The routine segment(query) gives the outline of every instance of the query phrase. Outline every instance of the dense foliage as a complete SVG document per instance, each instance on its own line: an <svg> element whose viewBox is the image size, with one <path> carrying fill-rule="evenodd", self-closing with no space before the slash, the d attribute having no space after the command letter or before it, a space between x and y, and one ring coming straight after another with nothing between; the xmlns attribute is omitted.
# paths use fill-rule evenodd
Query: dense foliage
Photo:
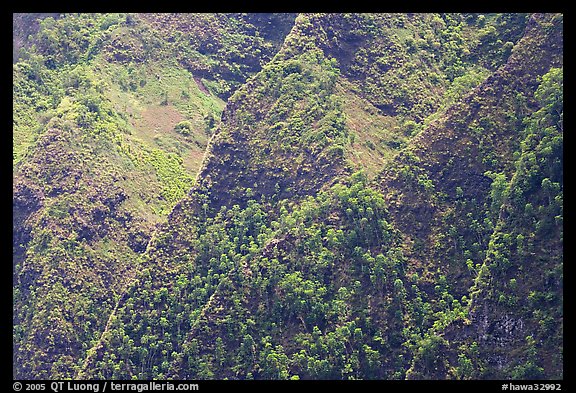
<svg viewBox="0 0 576 393"><path fill-rule="evenodd" d="M13 303L14 378L23 379L544 379L563 378L563 15L552 14L121 14L15 14L13 82Z"/></svg>

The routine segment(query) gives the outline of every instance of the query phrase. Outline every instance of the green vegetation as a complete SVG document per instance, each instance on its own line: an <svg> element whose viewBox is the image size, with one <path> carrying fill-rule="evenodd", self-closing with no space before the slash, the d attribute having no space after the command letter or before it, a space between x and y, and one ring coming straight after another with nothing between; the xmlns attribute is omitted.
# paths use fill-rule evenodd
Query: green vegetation
<svg viewBox="0 0 576 393"><path fill-rule="evenodd" d="M13 306L14 378L19 379L562 379L563 370L563 22L560 14L118 14L15 15L13 81Z"/></svg>
<svg viewBox="0 0 576 393"><path fill-rule="evenodd" d="M14 66L14 123L13 144L14 180L14 275L15 291L14 346L20 374L40 378L71 377L103 330L118 298L139 269L141 254L145 251L155 225L165 220L174 206L191 188L202 162L208 140L218 125L224 102L201 86L202 82L178 64L165 59L175 49L134 14L69 14L55 19L49 16L39 22L37 33L19 53L20 59ZM176 132L175 125L188 121L188 135ZM119 44L120 37L139 47L128 48ZM55 321L46 322L46 314L54 315ZM39 334L47 340L35 340L35 331ZM57 286L58 297L51 295Z"/></svg>
<svg viewBox="0 0 576 393"><path fill-rule="evenodd" d="M397 246L398 236L386 220L386 213L382 196L366 186L364 175L356 174L348 184L337 184L328 191L306 199L298 206L283 202L280 215L273 220L262 210L263 204L249 200L245 210L235 206L229 210L223 207L215 216L198 224L197 232L187 235L197 253L191 258L164 272L166 280L158 282L145 271L128 291L130 299L118 309L116 322L103 339L110 347L123 346L122 333L134 339L133 345L126 348L121 367L108 355L92 364L88 371L101 378L150 378L160 372L163 377L204 375L237 378L340 378L383 378L401 372L402 364L387 372L379 366L388 362L380 352L390 340L402 340L402 327L411 321L411 313L423 313L409 304L404 282L402 251ZM140 355L151 339L156 349L144 358ZM385 327L377 323L386 315L396 322ZM140 313L143 324L134 325L129 322L135 313ZM162 263L164 253L151 256L151 263ZM297 342L290 342L284 334L289 329ZM211 338L214 331L219 333L215 341Z"/></svg>

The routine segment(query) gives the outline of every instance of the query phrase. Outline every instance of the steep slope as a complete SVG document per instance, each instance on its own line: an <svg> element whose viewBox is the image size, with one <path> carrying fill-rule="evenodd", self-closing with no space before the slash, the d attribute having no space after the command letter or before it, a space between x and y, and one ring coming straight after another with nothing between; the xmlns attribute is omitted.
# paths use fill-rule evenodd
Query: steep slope
<svg viewBox="0 0 576 393"><path fill-rule="evenodd" d="M207 199L216 206L241 204L248 188L256 197L276 195L277 199L290 198L313 193L340 173L364 169L370 174L377 173L426 124L445 111L449 105L479 84L490 72L506 61L513 43L521 37L525 24L525 15L518 14L507 26L503 16L492 17L490 22L479 22L474 18L460 15L338 14L301 14L297 19L281 50L254 78L249 80L228 102L223 125L209 147L216 157L209 155L200 178L202 188L213 194ZM496 46L485 30L500 33L507 41L505 50ZM430 44L413 42L420 35L425 35L430 42L434 41L452 50L439 50L435 45L431 55ZM487 59L489 49L492 57Z"/></svg>
<svg viewBox="0 0 576 393"><path fill-rule="evenodd" d="M437 260L451 261L445 252L452 246L445 240L446 234L454 238L454 247L472 251L472 244L458 245L458 237L485 244L485 237L490 235L492 227L483 218L494 219L487 214L492 180L487 172L502 173L509 177L514 168L513 153L519 149L524 118L538 108L534 95L540 77L552 67L562 64L562 38L561 17L540 23L534 16L524 36L515 48L508 62L476 88L473 92L451 107L443 118L432 123L427 129L412 140L410 146L402 152L391 166L383 171L378 181L387 198L398 226L405 234L424 243L414 245L420 260L424 256L437 255ZM474 230L476 234L453 229L454 233L442 231L448 223L455 224L454 217L466 218L469 212L473 214L460 224L463 231ZM455 278L452 282L462 282ZM453 254L459 252L452 249Z"/></svg>
<svg viewBox="0 0 576 393"><path fill-rule="evenodd" d="M303 30L306 25L299 16L282 49L255 77L250 80L230 98L223 116L223 125L212 142L209 156L200 176L200 189L208 191L211 207L231 206L237 203L244 208L246 199L274 198L281 199L313 194L343 170L343 148L347 137L341 105L335 93L338 70L336 62L326 58L316 46L314 36L310 36Z"/></svg>
<svg viewBox="0 0 576 393"><path fill-rule="evenodd" d="M27 21L38 25L37 33L30 36L29 47L14 66L13 87L14 118L13 185L14 376L20 378L71 378L87 352L99 338L119 298L140 267L140 255L145 251L155 225L166 220L167 215L191 187L199 168L213 127L217 127L224 102L195 76L176 62L163 58L178 50L178 45L162 40L164 32L152 29L138 14L65 14L56 19L47 17L38 22L30 15L19 18L21 30L34 32L35 28L25 26ZM261 49L254 48L250 67L234 77L238 82L259 68L260 62L252 63ZM238 37L244 37L237 31L249 25L241 23L225 27ZM222 59L222 64L232 67L243 64L244 59ZM221 54L217 53L202 60L218 60ZM141 48L125 48L126 41ZM262 46L272 48L268 41L261 40Z"/></svg>
<svg viewBox="0 0 576 393"><path fill-rule="evenodd" d="M14 361L16 378L229 379L381 379L562 378L562 233L563 27L562 14L145 14L81 15L44 20L23 59L14 66Z"/></svg>
<svg viewBox="0 0 576 393"><path fill-rule="evenodd" d="M562 66L562 17L557 15L533 15L530 20L524 36L515 47L509 61L484 82L471 94L449 109L445 117L432 124L412 141L412 145L383 173L379 182L387 200L394 225L405 235L407 256L411 262L409 270L417 273L435 311L449 315L451 311L451 301L443 303L433 299L438 295L436 284L440 281L447 282L448 299L483 301L471 296L469 288L485 275L486 264L494 258L494 248L501 250L506 247L494 245L494 237L501 229L503 214L500 205L506 182L516 170L515 157L519 155L523 138L524 121L543 104L535 93L541 79L552 67ZM523 333L506 330L498 319L502 314L482 313L483 323L478 314L470 320L465 318L458 322L445 318L442 324L423 331L412 339L417 348L419 340L442 337L443 325L463 322L478 328L485 323L507 332L495 331L491 334L514 338L502 352L514 354L509 357L500 355L497 367L492 359L486 375L478 369L467 377L511 377L510 369L524 349L522 336L519 345L517 338ZM411 378L437 378L445 376L449 371L448 364L424 363L416 358L410 373ZM559 269L558 260L550 256L549 262ZM562 342L557 340L552 351L559 351ZM552 247L561 254L561 240ZM558 377L551 371L558 369L554 365L546 375ZM508 313L506 319L515 320L514 313ZM517 263L524 263L522 256L516 256ZM453 345L454 357L461 352ZM436 356L440 356L441 347L436 349ZM478 305L473 303L472 310L478 310Z"/></svg>
<svg viewBox="0 0 576 393"><path fill-rule="evenodd" d="M387 95L358 91L348 65L357 51L348 38L336 48L327 46L321 27L342 16L300 15L277 56L230 98L197 186L172 212L168 222L152 241L144 263L147 268L122 299L105 335L91 353L77 377L118 378L395 378L486 378L559 377L562 366L551 356L561 345L558 295L547 326L557 335L539 350L550 360L541 365L518 363L515 357L520 353L533 363L538 354L522 340L507 340L501 349L490 334L515 318L485 323L490 316L481 306L498 292L498 285L480 288L498 245L494 240L506 225L498 223L502 176L512 176L523 138L524 119L530 119L546 101L539 78L550 79L562 62L562 18L558 15L534 15L509 35L521 40L500 54L479 51L470 57L486 66L485 71L471 70L472 81L459 80L429 93L417 89L409 93L422 102L451 89L459 92L442 103L440 98L428 112L398 101L384 104ZM401 124L412 130L411 120L422 129L401 152L384 158L390 165L371 183L361 174L352 175L350 126L363 115L345 117L338 95L350 102L366 95L363 111L382 124ZM560 188L557 173L548 186L557 193ZM561 148L557 138L550 150L556 155ZM561 240L550 247L561 255ZM557 270L559 256L547 260ZM543 283L531 280L531 292ZM328 52L337 53L335 61L325 57ZM355 16L357 24L372 18ZM341 23L343 33L350 30L348 24ZM546 236L558 237L556 233L544 230ZM490 344L480 350L477 343ZM561 287L556 280L555 294Z"/></svg>
<svg viewBox="0 0 576 393"><path fill-rule="evenodd" d="M485 360L477 365L473 376L496 378L504 376L521 379L562 378L563 366L563 133L563 68L553 68L545 74L534 96L541 108L526 119L519 156L515 162L515 169L509 181L500 175L492 189L493 205L499 207L497 221L489 242L486 256L471 291L470 326L458 329L449 329L447 335L455 335L455 342L465 347L474 341L480 345L480 358Z"/></svg>
<svg viewBox="0 0 576 393"><path fill-rule="evenodd" d="M104 153L114 146L111 140L95 137L83 142L78 141L79 128L65 130L53 125L39 139L37 153L29 157L15 178L13 210L14 226L14 360L16 375L44 378L69 376L73 371L74 360L98 334L115 303L138 267L139 254L144 251L153 225L125 202L128 196L122 184L121 166L126 164L120 157ZM107 166L91 159L100 157Z"/></svg>
<svg viewBox="0 0 576 393"><path fill-rule="evenodd" d="M22 55L22 52L26 52L30 46L29 37L37 33L39 26L39 21L44 18L50 17L56 19L60 15L57 13L12 13L13 35L13 63L16 63Z"/></svg>
<svg viewBox="0 0 576 393"><path fill-rule="evenodd" d="M336 69L313 44L312 38L301 36L296 26L291 32L292 44L285 44L279 54L229 100L220 129L212 142L210 152L199 179L198 187L175 207L166 226L151 243L146 266L150 268L139 279L126 300L118 309L118 322L123 324L137 312L145 323L121 328L134 344L124 356L135 357L145 348L147 355L138 372L133 368L136 360L124 361L125 367L108 369L109 360L111 340L117 337L117 325L112 325L112 329L95 348L79 376L84 377L94 374L100 376L113 375L117 377L129 374L149 377L168 360L147 349L148 338L142 341L143 331L155 342L154 346L176 348L182 344L183 336L220 284L229 266L224 260L215 271L212 266L212 251L198 255L201 261L194 263L197 253L207 246L198 244L198 239L214 237L216 249L231 247L222 239L218 245L218 238L224 235L215 229L227 225L222 218L228 214L245 216L247 206L261 200L268 207L271 202L297 195L301 196L316 192L327 181L335 176L343 151L329 145L330 140L342 138L339 104L330 99L335 83ZM175 331L164 326L149 323L161 312L167 324L173 324L176 317L182 319L182 328ZM311 126L310 135L319 134L317 142L298 151L297 147L305 141L299 135ZM183 309L164 309L164 302L168 296L171 304L177 304L181 295L190 296ZM238 243L257 238L258 226L239 238ZM180 277L184 292L171 285ZM209 229L204 228L220 210L219 217ZM188 285L202 286L189 295ZM322 170L312 171L313 165ZM264 228L268 220L261 220ZM162 375L169 371L162 367Z"/></svg>
<svg viewBox="0 0 576 393"><path fill-rule="evenodd" d="M214 217L206 217L196 226L172 218L171 225L152 242L143 273L127 292L101 341L95 346L77 378L274 378L400 378L407 365L402 355L406 353L401 332L418 321L403 317L403 309L412 307L406 301L406 288L411 281L404 274L405 261L399 246L399 235L388 223L382 195L366 186L364 176L356 175L344 183L304 200L301 205L282 204L280 217L268 224L270 216L257 200L248 200L246 208L223 209Z"/></svg>

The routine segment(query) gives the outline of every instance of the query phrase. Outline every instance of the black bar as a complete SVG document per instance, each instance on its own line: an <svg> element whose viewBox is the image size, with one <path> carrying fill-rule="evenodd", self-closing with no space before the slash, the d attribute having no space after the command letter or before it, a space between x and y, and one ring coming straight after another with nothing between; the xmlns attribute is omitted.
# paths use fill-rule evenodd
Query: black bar
<svg viewBox="0 0 576 393"><path fill-rule="evenodd" d="M190 392L201 391L206 392L263 391L275 393L274 389L285 388L289 390L294 389L295 393L300 393L304 391L312 391L316 392L340 389L350 389L351 393L364 392L393 392L420 391L425 392L434 391L466 393L466 389L473 389L480 388L484 392L512 392L519 391L564 392L569 391L564 381L560 380L548 381L511 381L497 380L449 381L435 381L431 380L419 381L374 380L349 381L329 380L297 380L293 381L245 380L224 381L220 380L194 381L144 381L140 380L128 381L92 381L66 380L46 381L14 380L12 386L12 392L49 392L53 393L68 392L114 393L119 392Z"/></svg>

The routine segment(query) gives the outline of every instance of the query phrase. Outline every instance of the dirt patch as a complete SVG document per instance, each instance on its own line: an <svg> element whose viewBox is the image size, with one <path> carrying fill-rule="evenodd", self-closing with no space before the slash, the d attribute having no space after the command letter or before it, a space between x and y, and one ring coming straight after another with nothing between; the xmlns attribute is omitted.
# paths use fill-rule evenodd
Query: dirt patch
<svg viewBox="0 0 576 393"><path fill-rule="evenodd" d="M183 158L183 165L187 170L190 174L195 174L201 169L201 165L204 158L204 153L205 153L204 149L197 147L193 149Z"/></svg>
<svg viewBox="0 0 576 393"><path fill-rule="evenodd" d="M159 133L166 133L173 132L175 125L186 118L172 105L161 106L159 105L146 108L141 112L141 116L134 124L136 129L139 133L143 133L152 136Z"/></svg>

